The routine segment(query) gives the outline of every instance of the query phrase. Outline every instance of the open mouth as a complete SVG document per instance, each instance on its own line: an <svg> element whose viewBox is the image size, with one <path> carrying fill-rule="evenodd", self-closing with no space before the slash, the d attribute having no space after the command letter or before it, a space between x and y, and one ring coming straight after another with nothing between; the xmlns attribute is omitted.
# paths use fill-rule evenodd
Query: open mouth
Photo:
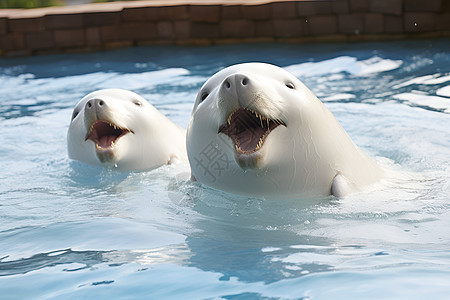
<svg viewBox="0 0 450 300"><path fill-rule="evenodd" d="M101 120L92 123L89 130L86 136L85 140L91 139L95 144L97 149L101 150L105 150L114 147L114 146L118 139L130 132L133 133L131 130L127 129L121 128L107 121Z"/></svg>
<svg viewBox="0 0 450 300"><path fill-rule="evenodd" d="M240 108L230 114L226 122L219 128L218 133L223 133L230 137L234 143L235 148L238 153L245 154L250 154L256 152L261 148L270 132L280 125L287 126L283 121L278 119L273 120L262 115L250 109Z"/></svg>

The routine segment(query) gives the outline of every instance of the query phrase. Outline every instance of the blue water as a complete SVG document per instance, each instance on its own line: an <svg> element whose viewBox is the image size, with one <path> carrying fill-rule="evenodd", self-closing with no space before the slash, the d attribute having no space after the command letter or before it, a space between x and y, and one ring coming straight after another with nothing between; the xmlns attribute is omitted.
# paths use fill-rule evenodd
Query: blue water
<svg viewBox="0 0 450 300"><path fill-rule="evenodd" d="M98 53L0 59L0 299L354 299L447 299L450 292L450 40L423 40L382 43L298 45L245 45L196 48L159 47L130 49ZM189 171L186 166L166 166L150 172L122 173L90 167L68 159L65 139L73 107L85 95L97 89L114 87L129 89L142 95L177 124L186 127L197 91L208 77L227 65L248 61L261 61L280 65L296 75L328 106L355 142L371 155L407 175L407 179L387 186L384 190L358 194L342 199L281 201L247 198L223 193L185 180Z"/></svg>

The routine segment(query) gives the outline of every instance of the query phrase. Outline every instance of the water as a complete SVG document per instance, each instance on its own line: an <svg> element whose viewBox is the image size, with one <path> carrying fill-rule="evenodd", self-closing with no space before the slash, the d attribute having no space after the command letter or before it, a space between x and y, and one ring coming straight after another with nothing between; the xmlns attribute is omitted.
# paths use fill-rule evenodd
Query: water
<svg viewBox="0 0 450 300"><path fill-rule="evenodd" d="M278 45L250 45L191 48L162 47L129 49L102 53L0 59L0 298L7 299L128 299L420 299L447 299L450 288L450 40L424 40L365 44ZM270 62L285 67L297 76L323 100L357 144L371 155L387 162L407 176L407 181L393 183L384 190L354 195L344 199L288 201L269 201L226 194L185 180L189 171L187 166L166 166L150 172L121 173L90 167L67 159L65 139L73 107L80 98L96 89L113 87L130 89L142 95L177 124L186 127L196 92L207 78L225 66L246 61Z"/></svg>

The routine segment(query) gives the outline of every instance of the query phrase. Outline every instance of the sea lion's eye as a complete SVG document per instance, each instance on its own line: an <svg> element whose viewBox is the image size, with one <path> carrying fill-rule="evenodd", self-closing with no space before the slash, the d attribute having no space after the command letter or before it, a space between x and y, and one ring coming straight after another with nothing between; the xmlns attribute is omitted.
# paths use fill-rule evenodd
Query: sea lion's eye
<svg viewBox="0 0 450 300"><path fill-rule="evenodd" d="M73 120L78 116L79 112L80 111L74 111L72 116L72 120Z"/></svg>
<svg viewBox="0 0 450 300"><path fill-rule="evenodd" d="M142 104L140 101L136 100L134 100L133 103L137 106L139 107L143 105Z"/></svg>
<svg viewBox="0 0 450 300"><path fill-rule="evenodd" d="M207 92L203 92L201 95L201 102L205 100L208 96L209 94Z"/></svg>
<svg viewBox="0 0 450 300"><path fill-rule="evenodd" d="M293 83L289 82L285 84L287 88L288 87L290 89L295 89L295 87Z"/></svg>

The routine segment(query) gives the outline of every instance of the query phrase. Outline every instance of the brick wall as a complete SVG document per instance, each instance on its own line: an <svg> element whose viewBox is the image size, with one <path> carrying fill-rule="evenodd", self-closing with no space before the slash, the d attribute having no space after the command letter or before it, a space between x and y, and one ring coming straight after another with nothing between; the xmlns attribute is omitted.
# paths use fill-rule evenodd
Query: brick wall
<svg viewBox="0 0 450 300"><path fill-rule="evenodd" d="M0 10L0 55L10 56L65 52L86 51L156 44L204 45L224 43L260 42L308 42L374 40L450 36L450 1L446 0L326 0L274 1L252 0L214 1L202 2L196 1L166 0L159 3L155 1L137 1L25 10Z"/></svg>

